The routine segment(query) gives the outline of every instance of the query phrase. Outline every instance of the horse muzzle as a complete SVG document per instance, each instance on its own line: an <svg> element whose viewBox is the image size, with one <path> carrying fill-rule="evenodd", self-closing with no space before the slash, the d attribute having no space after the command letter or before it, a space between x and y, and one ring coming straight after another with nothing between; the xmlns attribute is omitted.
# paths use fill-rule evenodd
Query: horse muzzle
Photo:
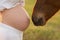
<svg viewBox="0 0 60 40"><path fill-rule="evenodd" d="M33 24L36 26L44 26L46 23L44 18L43 17L39 18L36 17L32 17Z"/></svg>

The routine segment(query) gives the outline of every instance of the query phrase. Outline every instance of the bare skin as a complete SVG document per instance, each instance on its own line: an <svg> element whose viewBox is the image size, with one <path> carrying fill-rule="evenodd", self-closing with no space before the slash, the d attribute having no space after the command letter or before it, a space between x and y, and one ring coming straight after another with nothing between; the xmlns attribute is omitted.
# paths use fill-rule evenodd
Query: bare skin
<svg viewBox="0 0 60 40"><path fill-rule="evenodd" d="M27 30L26 29L29 25L30 21L28 15L25 13L27 13L24 8L19 5L17 5L17 6L13 8L8 10L3 10L5 11L1 12L2 16L2 23L6 24L15 28L21 31Z"/></svg>
<svg viewBox="0 0 60 40"><path fill-rule="evenodd" d="M0 23L2 20L2 16L0 11Z"/></svg>

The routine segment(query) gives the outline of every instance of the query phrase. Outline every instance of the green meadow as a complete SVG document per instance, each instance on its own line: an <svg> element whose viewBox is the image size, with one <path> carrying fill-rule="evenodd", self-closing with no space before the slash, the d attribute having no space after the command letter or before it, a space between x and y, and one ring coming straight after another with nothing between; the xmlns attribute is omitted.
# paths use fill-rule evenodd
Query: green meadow
<svg viewBox="0 0 60 40"><path fill-rule="evenodd" d="M41 26L34 26L34 25L31 20L32 13L33 9L34 6L36 1L34 0L25 0L26 2L26 6L25 7L30 17L30 24L28 28L27 28L25 32L24 30L24 39L22 40L60 40L60 11L59 11L51 18L50 19L46 24L47 25Z"/></svg>

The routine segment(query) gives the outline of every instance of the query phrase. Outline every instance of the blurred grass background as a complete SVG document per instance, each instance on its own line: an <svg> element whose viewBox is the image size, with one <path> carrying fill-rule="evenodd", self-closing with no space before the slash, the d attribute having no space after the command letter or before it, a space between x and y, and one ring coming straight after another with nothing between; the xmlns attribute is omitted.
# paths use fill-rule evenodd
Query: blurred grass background
<svg viewBox="0 0 60 40"><path fill-rule="evenodd" d="M30 21L31 21L29 26L25 32L24 30L24 39L22 40L60 40L60 11L58 11L47 23L45 26L40 26L38 27L34 26L31 20L31 19L30 17ZM27 11L30 16L31 18L33 9L33 8L35 4L36 0L25 0L26 2L26 6L25 7Z"/></svg>

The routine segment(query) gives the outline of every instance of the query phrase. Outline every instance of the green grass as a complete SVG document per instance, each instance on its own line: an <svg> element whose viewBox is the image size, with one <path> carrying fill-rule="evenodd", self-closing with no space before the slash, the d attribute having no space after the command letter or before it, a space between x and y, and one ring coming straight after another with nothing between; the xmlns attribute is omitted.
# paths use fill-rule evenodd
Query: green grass
<svg viewBox="0 0 60 40"><path fill-rule="evenodd" d="M37 27L33 25L32 20L30 23L29 27L27 29L24 33L24 40L60 40L60 11L59 11L55 14L57 15L55 15L47 22L45 26L41 26ZM36 1L34 0L26 0L26 6L25 7L30 16L31 17L32 15L33 8ZM31 19L30 17L30 21Z"/></svg>

